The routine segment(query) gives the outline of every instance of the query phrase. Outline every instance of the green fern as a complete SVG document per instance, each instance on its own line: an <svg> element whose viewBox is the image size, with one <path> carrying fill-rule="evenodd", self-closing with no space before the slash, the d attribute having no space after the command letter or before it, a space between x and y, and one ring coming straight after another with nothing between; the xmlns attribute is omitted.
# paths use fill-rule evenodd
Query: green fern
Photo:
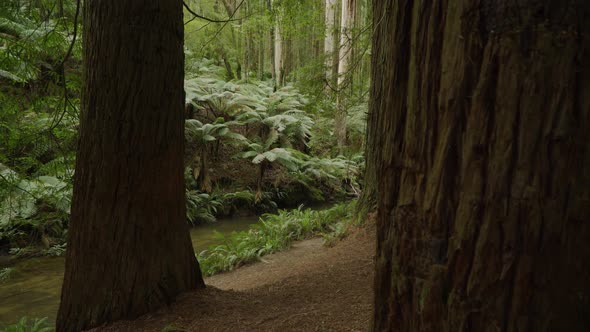
<svg viewBox="0 0 590 332"><path fill-rule="evenodd" d="M187 211L186 214L187 220L193 224L208 223L215 222L216 220L215 215L218 209L222 206L222 202L214 196L196 191L187 191L186 196Z"/></svg>
<svg viewBox="0 0 590 332"><path fill-rule="evenodd" d="M327 210L317 211L309 209L304 209L302 205L298 209L290 210L281 210L276 214L264 214L257 224L251 226L250 230L241 232L235 232L228 236L218 233L217 235L223 244L212 247L198 254L198 257L203 274L207 276L221 272L231 270L238 266L256 261L262 256L285 249L294 241L301 240L316 235L320 235L335 232L334 238L342 238L341 226L334 226L338 223L345 225L351 222L354 209L354 203L338 204Z"/></svg>
<svg viewBox="0 0 590 332"><path fill-rule="evenodd" d="M17 323L9 325L4 326L3 329L4 332L50 332L55 330L47 323L47 318L40 318L30 319L26 317L22 317Z"/></svg>
<svg viewBox="0 0 590 332"><path fill-rule="evenodd" d="M13 175L12 188L0 203L0 226L8 224L11 220L18 219L27 219L33 217L38 211L38 205L43 203L48 204L56 210L69 214L70 210L72 190L71 185L54 177L46 176L41 176L33 180L21 179L16 183ZM5 176L3 178L5 182L9 178Z"/></svg>
<svg viewBox="0 0 590 332"><path fill-rule="evenodd" d="M11 267L7 267L9 268L4 268L0 269L0 283L9 279L10 279L11 275L14 271L15 269Z"/></svg>
<svg viewBox="0 0 590 332"><path fill-rule="evenodd" d="M194 160L198 158L199 162L195 165L192 165L194 177L202 191L211 192L212 188L211 179L209 175L209 165L208 161L210 152L208 148L211 142L223 140L239 144L243 144L247 142L246 138L240 134L230 130L229 126L232 123L209 123L205 124L195 119L185 120L185 135L188 148L194 147L190 159Z"/></svg>

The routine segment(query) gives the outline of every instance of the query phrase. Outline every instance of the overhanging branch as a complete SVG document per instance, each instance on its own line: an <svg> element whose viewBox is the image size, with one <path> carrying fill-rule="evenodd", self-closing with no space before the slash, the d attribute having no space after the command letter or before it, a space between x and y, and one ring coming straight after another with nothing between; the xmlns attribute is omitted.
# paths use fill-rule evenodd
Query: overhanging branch
<svg viewBox="0 0 590 332"><path fill-rule="evenodd" d="M235 21L239 21L243 19L244 18L236 18L238 19L230 18L225 20L221 20L213 19L203 16L199 14L194 11L183 1L183 5L186 10L195 17L189 21L189 22L197 18L213 23L225 23Z"/></svg>

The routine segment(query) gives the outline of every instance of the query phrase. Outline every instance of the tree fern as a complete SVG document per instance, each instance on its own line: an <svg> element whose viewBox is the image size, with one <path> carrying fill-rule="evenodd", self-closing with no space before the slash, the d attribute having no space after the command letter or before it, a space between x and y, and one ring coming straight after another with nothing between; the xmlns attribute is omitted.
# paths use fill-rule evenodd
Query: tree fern
<svg viewBox="0 0 590 332"><path fill-rule="evenodd" d="M302 160L296 157L291 150L283 148L271 148L275 140L278 136L278 134L270 136L264 144L256 143L250 143L248 146L248 150L241 154L241 158L249 159L254 164L259 165L259 173L257 183L256 201L260 201L262 196L262 189L265 171L268 164L277 163L288 169L293 171L297 169Z"/></svg>
<svg viewBox="0 0 590 332"><path fill-rule="evenodd" d="M205 193L201 193L197 191L187 191L186 198L187 209L186 216L188 221L194 224L215 222L215 215L219 207L221 207L221 202L217 200L212 196Z"/></svg>
<svg viewBox="0 0 590 332"><path fill-rule="evenodd" d="M59 59L64 56L70 44L68 26L66 21L49 19L44 15L34 15L35 10L23 10L20 6L3 1L0 7L0 38L4 39L6 47L0 49L0 68L2 68L1 76L17 82L24 82L37 78L40 64L51 69L51 59ZM23 15L26 11L29 15Z"/></svg>
<svg viewBox="0 0 590 332"><path fill-rule="evenodd" d="M21 179L10 184L11 188L0 203L0 225L4 225L15 219L27 219L32 217L37 214L39 204L47 204L51 206L56 210L68 214L70 213L71 197L72 193L71 189L71 185L54 177L46 176L41 176L33 180ZM7 181L8 177L3 176L0 181Z"/></svg>
<svg viewBox="0 0 590 332"><path fill-rule="evenodd" d="M246 143L247 139L240 134L232 131L228 126L232 123L210 123L204 124L196 119L190 119L185 121L185 134L188 147L194 146L200 155L194 156L190 159L200 158L198 165L193 165L193 173L202 191L209 192L212 190L208 167L209 151L209 144L215 141L224 140L239 144Z"/></svg>

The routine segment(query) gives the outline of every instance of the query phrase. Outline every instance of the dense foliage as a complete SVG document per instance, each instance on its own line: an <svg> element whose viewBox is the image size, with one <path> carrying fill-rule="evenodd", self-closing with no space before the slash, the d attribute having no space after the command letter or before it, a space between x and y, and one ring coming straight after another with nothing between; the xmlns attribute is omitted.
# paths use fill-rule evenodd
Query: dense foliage
<svg viewBox="0 0 590 332"><path fill-rule="evenodd" d="M41 243L46 250L60 243L66 232L71 194L73 170L77 132L80 78L80 39L74 37L76 3L69 1L46 1L30 2L11 0L0 3L0 251L12 248L13 252L24 252L18 248Z"/></svg>
<svg viewBox="0 0 590 332"><path fill-rule="evenodd" d="M350 146L343 155L337 148L333 127L337 93L326 93L326 85L321 75L325 70L325 61L320 45L326 29L320 1L220 1L187 1L185 33L186 45L185 173L187 192L187 221L193 224L215 221L217 217L248 213L260 214L315 201L334 200L357 196L361 186L357 180L364 164L362 156L367 83L365 54L368 39L361 24L358 29L359 67L350 72L360 79L350 80L348 121ZM70 0L44 0L35 2L11 0L0 3L0 251L17 255L58 255L64 252L69 218L77 138L81 76L81 50L78 2ZM276 44L281 45L282 78L278 80L275 53ZM195 13L218 22L193 17Z"/></svg>
<svg viewBox="0 0 590 332"><path fill-rule="evenodd" d="M263 215L258 226L251 230L223 239L225 244L199 254L203 273L210 274L227 270L255 260L260 256L287 248L291 242L315 235L323 235L328 243L345 235L350 218L351 204L342 204L324 211L296 208L302 204L347 200L358 196L362 186L363 158L368 82L369 15L366 1L359 1L358 19L350 32L326 24L324 2L315 0L281 0L265 1L243 0L185 0L185 143L186 221L192 225L215 222L218 217L250 214ZM0 3L0 254L20 258L39 255L60 256L66 251L78 135L82 79L81 0L5 0ZM329 59L338 59L341 49L327 50L322 47L327 35L338 41L342 34L350 34L354 50L348 68L342 73L337 62L330 63ZM48 331L46 320L23 319L5 328L10 331ZM335 119L338 109L346 114L347 144L342 146L336 136ZM10 279L15 269L0 265L0 281Z"/></svg>
<svg viewBox="0 0 590 332"><path fill-rule="evenodd" d="M241 265L255 261L262 256L288 248L292 242L304 239L314 235L322 234L328 243L343 236L353 219L354 203L343 203L326 210L316 210L299 208L291 210L281 210L276 214L266 214L261 217L259 223L254 225L249 231L236 232L227 238L218 232L219 237L223 240L223 244L212 247L198 254L202 270L204 275L210 275L231 270Z"/></svg>

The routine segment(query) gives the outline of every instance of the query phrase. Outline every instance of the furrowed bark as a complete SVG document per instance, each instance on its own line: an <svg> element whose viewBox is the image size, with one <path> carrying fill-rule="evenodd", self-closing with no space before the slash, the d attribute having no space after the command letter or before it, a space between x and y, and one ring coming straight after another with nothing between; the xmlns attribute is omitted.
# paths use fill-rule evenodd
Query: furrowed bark
<svg viewBox="0 0 590 332"><path fill-rule="evenodd" d="M367 153L378 180L378 241L376 261L374 331L584 331L590 328L590 248L587 244L590 232L590 29L586 22L590 9L588 1L529 0L523 2L487 0L435 1L394 1L376 0L374 4L375 41L373 46L372 95L369 145L381 150Z"/></svg>
<svg viewBox="0 0 590 332"><path fill-rule="evenodd" d="M84 79L80 138L74 184L74 192L66 258L66 268L56 331L80 331L119 319L131 319L173 301L180 292L205 286L191 244L185 214L185 197L183 171L183 111L184 103L183 80L183 41L182 2L160 0L148 2L136 0L124 1L86 1L84 12Z"/></svg>

